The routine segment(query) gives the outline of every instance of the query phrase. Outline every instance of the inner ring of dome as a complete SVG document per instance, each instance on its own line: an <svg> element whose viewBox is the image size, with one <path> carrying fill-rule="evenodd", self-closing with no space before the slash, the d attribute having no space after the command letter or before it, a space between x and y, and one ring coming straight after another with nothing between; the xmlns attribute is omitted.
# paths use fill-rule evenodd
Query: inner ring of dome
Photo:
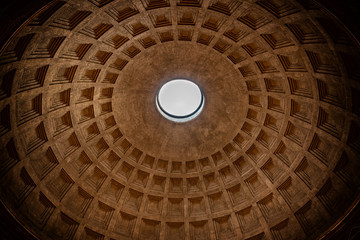
<svg viewBox="0 0 360 240"><path fill-rule="evenodd" d="M194 82L184 79L176 79L166 82L160 89L157 95L156 100L156 104L159 111L164 117L172 121L179 122L184 122L189 121L193 119L200 114L203 108L204 104L204 95L199 87Z"/></svg>

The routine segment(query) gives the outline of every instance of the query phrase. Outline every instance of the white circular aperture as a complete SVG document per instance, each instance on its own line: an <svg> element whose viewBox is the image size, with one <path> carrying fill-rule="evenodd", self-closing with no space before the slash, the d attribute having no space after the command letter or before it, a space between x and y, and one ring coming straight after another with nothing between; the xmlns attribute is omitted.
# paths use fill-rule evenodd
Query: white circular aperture
<svg viewBox="0 0 360 240"><path fill-rule="evenodd" d="M185 80L175 80L168 82L162 86L158 94L158 99L159 103L163 110L172 115L180 117L186 116L193 113L201 104L202 94L198 86L192 82Z"/></svg>
<svg viewBox="0 0 360 240"><path fill-rule="evenodd" d="M156 102L158 109L163 116L170 120L177 122L185 122L190 120L196 117L201 111L203 107L204 103L204 97L202 92L198 86L194 83L188 80L182 79L177 79L168 82L163 85L159 91L157 95Z"/></svg>

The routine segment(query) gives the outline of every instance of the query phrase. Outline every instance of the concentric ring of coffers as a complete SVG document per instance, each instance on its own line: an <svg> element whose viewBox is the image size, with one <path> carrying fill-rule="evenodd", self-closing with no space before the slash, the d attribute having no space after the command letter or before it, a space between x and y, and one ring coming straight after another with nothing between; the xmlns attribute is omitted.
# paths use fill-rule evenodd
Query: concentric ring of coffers
<svg viewBox="0 0 360 240"><path fill-rule="evenodd" d="M110 238L170 239L174 236L206 239L257 238L281 238L285 239L317 237L352 204L358 184L359 128L359 73L356 67L358 46L337 22L317 5L306 1L216 1L112 1L90 0L86 1L54 1L43 9L9 43L0 56L1 80L0 102L1 183L1 198L20 220L26 223L35 234L47 238ZM115 117L116 101L113 97L117 86L123 83L122 74L145 53L155 47L164 48L174 42L188 43L193 49L206 48L220 56L238 72L239 78L247 92L246 114L235 135L212 153L196 159L168 160L148 153L136 145L119 125L122 119ZM226 107L225 111L232 111L231 105Z"/></svg>

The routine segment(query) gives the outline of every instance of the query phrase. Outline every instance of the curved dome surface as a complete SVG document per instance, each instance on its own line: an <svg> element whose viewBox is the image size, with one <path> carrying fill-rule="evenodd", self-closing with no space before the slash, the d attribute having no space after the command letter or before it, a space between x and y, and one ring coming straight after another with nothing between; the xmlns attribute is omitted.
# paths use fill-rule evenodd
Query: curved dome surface
<svg viewBox="0 0 360 240"><path fill-rule="evenodd" d="M37 239L235 239L258 240L319 239L340 223L358 201L358 188L360 184L360 100L359 43L332 15L315 2L288 0L63 0L50 2L23 24L2 49L0 55L0 199L12 215ZM200 115L188 122L178 123L167 120L158 112L155 101L158 90L171 79L190 79L198 85L207 99Z"/></svg>

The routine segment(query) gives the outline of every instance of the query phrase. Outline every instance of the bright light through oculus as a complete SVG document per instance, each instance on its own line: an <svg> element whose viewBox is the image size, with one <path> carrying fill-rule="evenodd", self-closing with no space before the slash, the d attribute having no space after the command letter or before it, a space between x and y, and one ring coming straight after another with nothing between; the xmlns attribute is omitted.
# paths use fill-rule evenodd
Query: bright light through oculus
<svg viewBox="0 0 360 240"><path fill-rule="evenodd" d="M178 122L185 122L195 118L201 111L204 105L204 96L202 92L198 86L194 83L188 80L182 79L178 79L167 82L163 85L159 91L157 95L156 102L157 107L160 113L166 118L173 121Z"/></svg>

